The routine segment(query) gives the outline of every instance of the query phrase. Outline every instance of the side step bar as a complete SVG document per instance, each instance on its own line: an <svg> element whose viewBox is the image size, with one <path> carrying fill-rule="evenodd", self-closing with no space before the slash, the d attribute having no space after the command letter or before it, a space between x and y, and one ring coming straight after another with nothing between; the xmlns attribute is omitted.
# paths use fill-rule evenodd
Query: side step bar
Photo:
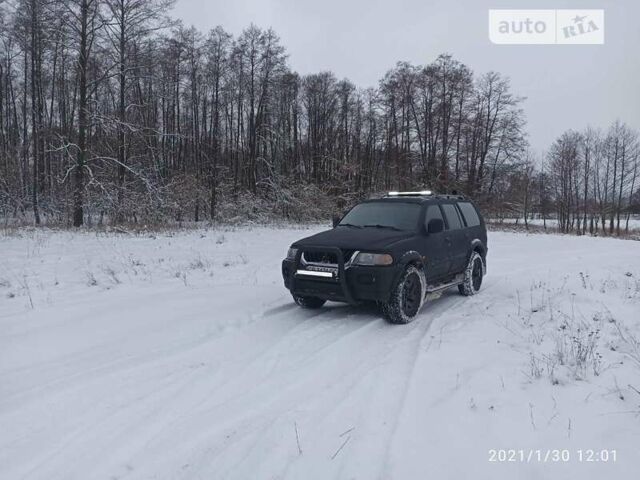
<svg viewBox="0 0 640 480"><path fill-rule="evenodd" d="M426 291L426 295L431 294L439 292L451 287L456 286L463 282L463 275L459 275L455 277L454 281L444 284L440 284L432 287L428 287Z"/></svg>

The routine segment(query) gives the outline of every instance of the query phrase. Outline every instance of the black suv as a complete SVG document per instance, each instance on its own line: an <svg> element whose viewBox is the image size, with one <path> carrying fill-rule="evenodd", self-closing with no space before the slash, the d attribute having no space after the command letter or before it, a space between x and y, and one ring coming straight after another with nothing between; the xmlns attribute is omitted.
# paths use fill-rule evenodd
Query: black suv
<svg viewBox="0 0 640 480"><path fill-rule="evenodd" d="M364 301L376 301L381 305L386 316L392 323L408 323L416 317L427 296L456 285L462 295L473 295L478 291L486 271L487 235L483 219L473 202L461 195L434 195L427 191L417 192L391 192L385 197L359 203L340 219L334 219L334 228L300 240L291 245L286 258L282 263L282 272L285 285L291 292L296 303L307 308L319 308L328 300L357 304Z"/></svg>

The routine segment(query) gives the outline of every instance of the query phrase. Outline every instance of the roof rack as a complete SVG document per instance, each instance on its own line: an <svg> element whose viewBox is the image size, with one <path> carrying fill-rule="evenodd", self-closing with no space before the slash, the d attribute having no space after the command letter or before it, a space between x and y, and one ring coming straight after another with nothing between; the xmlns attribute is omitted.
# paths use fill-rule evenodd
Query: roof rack
<svg viewBox="0 0 640 480"><path fill-rule="evenodd" d="M462 194L440 194L436 196L438 197L436 198L444 199L467 200L467 198Z"/></svg>
<svg viewBox="0 0 640 480"><path fill-rule="evenodd" d="M392 191L388 192L387 196L389 197L404 196L428 196L433 195L432 191L428 190L424 190L422 191L402 191L404 192L396 191Z"/></svg>

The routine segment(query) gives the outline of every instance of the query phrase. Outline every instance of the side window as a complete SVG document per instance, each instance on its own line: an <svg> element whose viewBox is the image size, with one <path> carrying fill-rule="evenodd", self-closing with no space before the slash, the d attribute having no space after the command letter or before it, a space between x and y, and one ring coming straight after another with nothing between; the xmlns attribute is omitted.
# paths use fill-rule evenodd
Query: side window
<svg viewBox="0 0 640 480"><path fill-rule="evenodd" d="M441 211L438 205L429 205L426 211L425 218L425 227L428 227L428 224L430 220L435 219L440 219L444 222Z"/></svg>
<svg viewBox="0 0 640 480"><path fill-rule="evenodd" d="M474 206L469 202L459 202L458 206L466 222L467 227L472 227L480 225L480 220L477 212Z"/></svg>
<svg viewBox="0 0 640 480"><path fill-rule="evenodd" d="M462 229L462 223L456 208L454 204L443 204L442 208L446 217L449 230Z"/></svg>

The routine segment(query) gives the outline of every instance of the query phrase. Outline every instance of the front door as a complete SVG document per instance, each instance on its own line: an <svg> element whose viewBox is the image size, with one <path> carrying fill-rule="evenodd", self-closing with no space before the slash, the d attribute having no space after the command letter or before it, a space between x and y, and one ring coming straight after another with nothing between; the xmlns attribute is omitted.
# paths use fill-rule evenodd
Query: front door
<svg viewBox="0 0 640 480"><path fill-rule="evenodd" d="M436 282L446 275L450 268L450 258L445 236L447 232L443 231L438 233L427 233L423 240L424 244L424 257L426 257L426 267L425 271L428 284ZM431 219L438 218L444 221L441 209L438 204L428 205L425 215L424 225L426 231L428 223Z"/></svg>
<svg viewBox="0 0 640 480"><path fill-rule="evenodd" d="M445 217L447 228L444 233L446 245L450 250L450 255L451 261L449 267L449 274L454 275L463 271L467 262L467 241L464 227L456 206L454 203L443 203L441 206Z"/></svg>

